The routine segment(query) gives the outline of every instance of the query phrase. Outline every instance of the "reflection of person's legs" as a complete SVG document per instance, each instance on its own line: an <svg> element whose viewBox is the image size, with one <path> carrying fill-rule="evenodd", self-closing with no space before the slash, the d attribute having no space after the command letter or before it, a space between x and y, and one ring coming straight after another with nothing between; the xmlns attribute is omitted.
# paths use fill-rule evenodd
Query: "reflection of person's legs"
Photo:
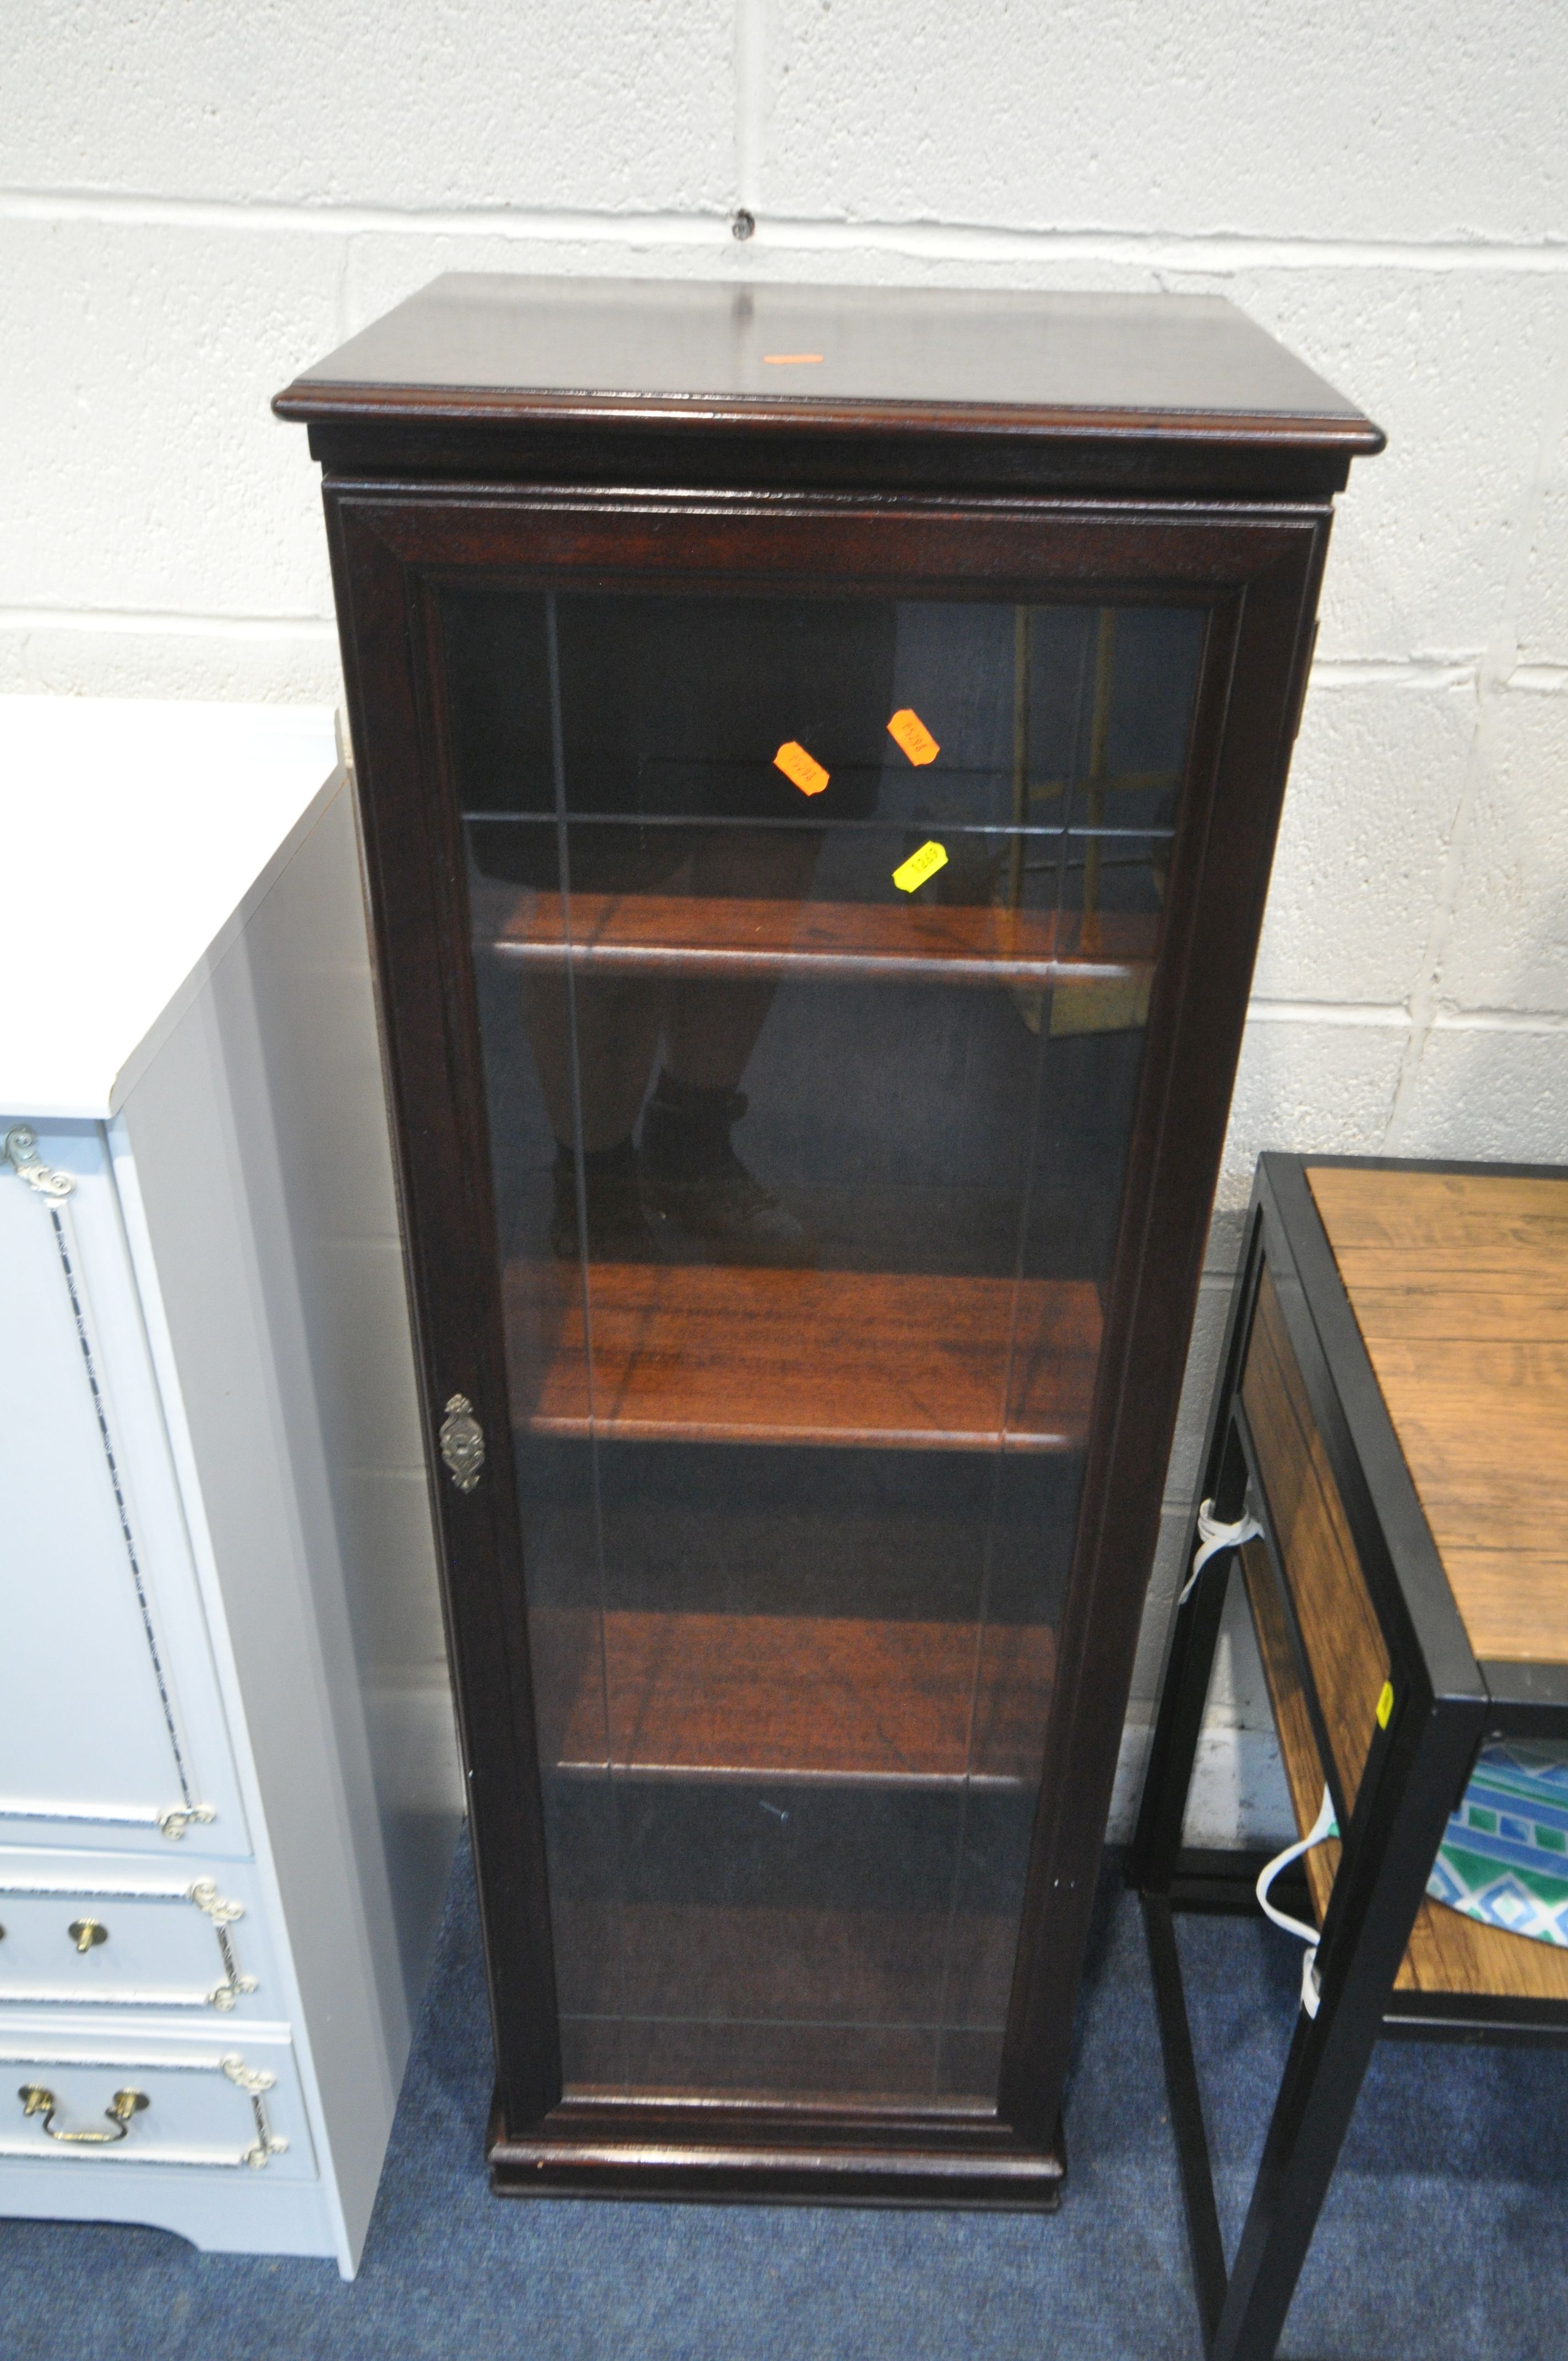
<svg viewBox="0 0 1568 2361"><path fill-rule="evenodd" d="M773 984L687 983L674 987L665 1016L666 1060L642 1124L642 1175L651 1205L735 1259L789 1264L815 1260L815 1246L804 1228L750 1172L732 1149L730 1129L747 1109L739 1084L774 997ZM706 831L693 851L689 891L701 898L803 900L808 893L822 840L819 832L780 829Z"/></svg>
<svg viewBox="0 0 1568 2361"><path fill-rule="evenodd" d="M739 1084L773 1000L773 984L682 983L673 988L641 978L608 981L576 978L575 1020L590 1252L612 1258L640 1257L653 1248L641 1200L723 1257L762 1263L798 1264L816 1258L806 1230L748 1170L730 1145L730 1130L747 1108ZM657 883L705 899L805 899L823 840L817 831L713 829L699 836L678 876L664 874ZM545 1105L557 1141L552 1242L557 1255L574 1255L578 1243L569 1012L565 978L537 975L524 980L523 1013ZM642 1119L640 1191L633 1137L663 1029L666 1060Z"/></svg>
<svg viewBox="0 0 1568 2361"><path fill-rule="evenodd" d="M576 980L576 1013L584 1148L591 1155L629 1140L645 1093L660 1034L664 992L644 979L602 980ZM570 1148L575 1132L567 996L565 977L532 974L523 983L523 1013L546 1110L557 1141Z"/></svg>
<svg viewBox="0 0 1568 2361"><path fill-rule="evenodd" d="M667 1074L688 1088L733 1092L739 1084L777 989L773 984L707 984L687 982L672 993L665 1027ZM808 894L822 840L820 832L780 829L706 831L696 848L690 866L690 891L696 898L801 900Z"/></svg>
<svg viewBox="0 0 1568 2361"><path fill-rule="evenodd" d="M605 982L578 977L576 982L576 1027L589 1233L596 1250L622 1259L649 1251L652 1242L640 1203L632 1133L657 1050L664 992L643 978ZM576 1183L572 1146L575 1130L571 1067L572 1031L565 979L558 976L530 976L522 986L524 1017L547 1112L557 1143L552 1242L556 1254L570 1256L577 1247Z"/></svg>

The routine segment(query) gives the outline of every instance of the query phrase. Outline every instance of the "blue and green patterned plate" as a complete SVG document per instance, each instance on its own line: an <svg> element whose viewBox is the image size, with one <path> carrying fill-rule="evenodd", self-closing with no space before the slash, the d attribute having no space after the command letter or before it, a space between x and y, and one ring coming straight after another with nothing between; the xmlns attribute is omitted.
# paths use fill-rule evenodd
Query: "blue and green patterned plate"
<svg viewBox="0 0 1568 2361"><path fill-rule="evenodd" d="M1481 1923L1568 1949L1568 1750L1509 1742L1484 1746L1464 1795L1450 1819L1427 1890L1429 1896Z"/></svg>

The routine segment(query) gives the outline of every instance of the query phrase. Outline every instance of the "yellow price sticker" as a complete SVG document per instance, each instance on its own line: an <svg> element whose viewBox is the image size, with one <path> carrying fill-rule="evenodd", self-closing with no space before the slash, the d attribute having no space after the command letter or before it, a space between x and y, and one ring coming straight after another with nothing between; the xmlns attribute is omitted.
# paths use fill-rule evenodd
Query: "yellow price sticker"
<svg viewBox="0 0 1568 2361"><path fill-rule="evenodd" d="M1386 1680L1379 1694L1376 1708L1376 1721L1380 1729L1387 1729L1392 1713L1395 1693L1391 1682Z"/></svg>
<svg viewBox="0 0 1568 2361"><path fill-rule="evenodd" d="M797 741L790 741L781 744L773 759L774 764L805 796L814 796L823 791L828 784L830 774Z"/></svg>
<svg viewBox="0 0 1568 2361"><path fill-rule="evenodd" d="M894 884L903 892L911 893L948 863L948 856L944 847L934 840L928 840L892 873Z"/></svg>

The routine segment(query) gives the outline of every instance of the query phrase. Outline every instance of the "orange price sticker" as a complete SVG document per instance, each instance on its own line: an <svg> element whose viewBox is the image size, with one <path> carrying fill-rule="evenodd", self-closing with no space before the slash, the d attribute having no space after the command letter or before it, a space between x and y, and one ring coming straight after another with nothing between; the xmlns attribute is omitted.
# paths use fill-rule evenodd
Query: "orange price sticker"
<svg viewBox="0 0 1568 2361"><path fill-rule="evenodd" d="M766 364L777 366L788 366L819 364L824 360L824 355L816 352L764 354L763 358Z"/></svg>
<svg viewBox="0 0 1568 2361"><path fill-rule="evenodd" d="M935 840L927 840L892 873L893 883L903 892L911 893L948 863L948 856L944 847Z"/></svg>
<svg viewBox="0 0 1568 2361"><path fill-rule="evenodd" d="M790 741L781 745L773 759L775 766L806 796L814 796L823 791L828 784L830 774L812 757L805 748L796 741Z"/></svg>
<svg viewBox="0 0 1568 2361"><path fill-rule="evenodd" d="M889 733L912 763L921 767L931 763L939 752L938 743L911 708L896 711L886 726Z"/></svg>

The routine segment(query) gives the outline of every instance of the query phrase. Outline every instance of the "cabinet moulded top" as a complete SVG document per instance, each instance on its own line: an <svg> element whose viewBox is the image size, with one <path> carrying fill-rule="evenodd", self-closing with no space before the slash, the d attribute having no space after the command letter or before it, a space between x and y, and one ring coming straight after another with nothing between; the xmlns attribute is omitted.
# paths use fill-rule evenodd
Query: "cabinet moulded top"
<svg viewBox="0 0 1568 2361"><path fill-rule="evenodd" d="M279 416L310 423L313 453L337 472L491 473L626 481L1113 489L1322 494L1343 485L1351 458L1383 448L1381 430L1235 307L1218 297L834 287L448 274L302 374L273 403Z"/></svg>

